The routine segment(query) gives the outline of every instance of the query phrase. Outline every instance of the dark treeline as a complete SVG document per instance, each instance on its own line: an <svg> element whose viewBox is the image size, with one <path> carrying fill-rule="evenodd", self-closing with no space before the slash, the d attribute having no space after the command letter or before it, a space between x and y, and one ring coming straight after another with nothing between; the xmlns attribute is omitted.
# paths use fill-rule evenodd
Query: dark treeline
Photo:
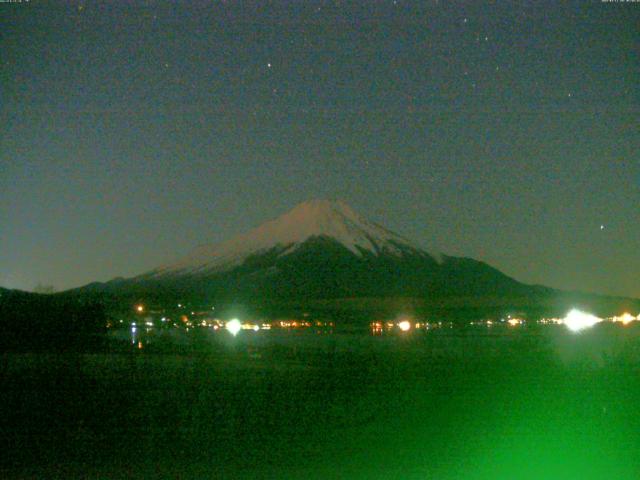
<svg viewBox="0 0 640 480"><path fill-rule="evenodd" d="M95 348L103 343L106 330L107 318L103 305L95 300L72 298L56 295L49 295L7 290L0 290L0 350L54 350Z"/></svg>

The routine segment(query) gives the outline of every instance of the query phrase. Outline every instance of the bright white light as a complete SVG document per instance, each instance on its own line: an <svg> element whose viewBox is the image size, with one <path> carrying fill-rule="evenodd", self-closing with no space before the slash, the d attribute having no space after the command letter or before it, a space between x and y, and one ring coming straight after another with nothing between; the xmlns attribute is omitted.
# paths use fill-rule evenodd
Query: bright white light
<svg viewBox="0 0 640 480"><path fill-rule="evenodd" d="M411 326L411 322L405 320L398 323L398 326L402 331L406 331L410 330Z"/></svg>
<svg viewBox="0 0 640 480"><path fill-rule="evenodd" d="M226 328L231 334L235 336L241 330L242 326L238 319L232 319L226 323Z"/></svg>
<svg viewBox="0 0 640 480"><path fill-rule="evenodd" d="M620 322L624 325L626 325L631 322L637 319L633 316L627 312L626 312L621 316L617 316L612 319L615 322Z"/></svg>
<svg viewBox="0 0 640 480"><path fill-rule="evenodd" d="M563 322L570 330L574 332L578 332L584 329L589 328L593 326L597 323L602 321L602 319L587 313L574 309L567 314L568 315L564 318Z"/></svg>
<svg viewBox="0 0 640 480"><path fill-rule="evenodd" d="M260 329L261 328L257 325L254 325L253 328L254 331L259 331Z"/></svg>

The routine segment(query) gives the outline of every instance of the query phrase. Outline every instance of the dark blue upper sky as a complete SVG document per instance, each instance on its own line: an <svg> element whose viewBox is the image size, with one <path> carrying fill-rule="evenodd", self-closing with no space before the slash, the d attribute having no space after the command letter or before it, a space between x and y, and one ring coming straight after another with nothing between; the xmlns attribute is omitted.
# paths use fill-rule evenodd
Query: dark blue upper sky
<svg viewBox="0 0 640 480"><path fill-rule="evenodd" d="M40 282L61 289L110 278L138 274L184 254L198 244L223 240L276 216L309 198L340 198L366 216L432 249L482 259L520 280L558 287L640 297L640 142L639 137L640 3L574 2L391 2L216 2L47 2L0 3L0 286L31 289Z"/></svg>

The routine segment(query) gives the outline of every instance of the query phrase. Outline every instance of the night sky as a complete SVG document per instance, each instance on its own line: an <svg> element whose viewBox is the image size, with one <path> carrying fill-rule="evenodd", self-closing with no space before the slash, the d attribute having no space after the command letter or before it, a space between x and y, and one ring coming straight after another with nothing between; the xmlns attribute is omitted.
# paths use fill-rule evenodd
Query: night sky
<svg viewBox="0 0 640 480"><path fill-rule="evenodd" d="M38 284L51 284L58 290L119 276L133 276L183 255L199 244L216 242L245 231L311 198L340 198L366 216L432 250L484 260L521 281L565 288L640 297L640 32L640 3L574 2L312 2L171 2L46 2L0 3L0 286L31 290Z"/></svg>

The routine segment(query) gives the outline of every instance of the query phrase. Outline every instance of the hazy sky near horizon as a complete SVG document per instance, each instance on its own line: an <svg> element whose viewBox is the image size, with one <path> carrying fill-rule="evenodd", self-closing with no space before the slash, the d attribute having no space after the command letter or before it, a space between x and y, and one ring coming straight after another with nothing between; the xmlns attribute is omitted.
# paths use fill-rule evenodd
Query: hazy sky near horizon
<svg viewBox="0 0 640 480"><path fill-rule="evenodd" d="M0 286L30 290L40 282L61 289L138 274L183 255L199 244L219 242L275 217L309 198L340 198L367 217L433 250L483 260L521 281L563 288L640 297L640 55L640 3L612 3L588 0L561 2L338 1L270 2L112 2L0 2Z"/></svg>

